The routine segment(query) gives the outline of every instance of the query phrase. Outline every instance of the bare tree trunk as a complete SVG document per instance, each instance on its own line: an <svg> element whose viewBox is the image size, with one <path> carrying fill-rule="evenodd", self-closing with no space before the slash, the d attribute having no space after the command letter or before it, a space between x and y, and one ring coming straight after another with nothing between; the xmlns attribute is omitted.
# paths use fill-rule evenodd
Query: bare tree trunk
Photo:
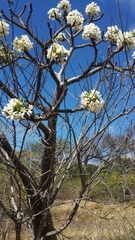
<svg viewBox="0 0 135 240"><path fill-rule="evenodd" d="M56 235L51 236L47 237L45 236L46 234L47 233L52 231L55 230L53 224L52 218L50 210L47 206L46 204L46 208L40 198L39 200L36 200L34 207L32 211L34 216L33 221L33 222L34 240L42 239L40 238L43 237L43 239L56 240L58 240L57 239Z"/></svg>
<svg viewBox="0 0 135 240"><path fill-rule="evenodd" d="M15 224L16 238L16 240L20 240L21 238L21 221L19 220L20 221L16 221Z"/></svg>
<svg viewBox="0 0 135 240"><path fill-rule="evenodd" d="M42 173L41 177L40 186L41 191L37 197L37 199L31 199L32 213L33 216L35 216L33 220L34 240L43 239L53 240L57 240L57 236L55 235L50 236L46 237L46 233L50 232L55 230L53 224L50 208L53 185L54 165L55 148L56 140L55 131L51 131L51 132L45 135L44 142L44 152L42 158Z"/></svg>
<svg viewBox="0 0 135 240"><path fill-rule="evenodd" d="M45 233L50 232L54 230L55 230L53 225L52 218L50 210L47 212L47 215L46 220L47 224L44 229L43 234L43 240L57 240L57 236L56 235L48 236L49 237L44 236L44 231Z"/></svg>

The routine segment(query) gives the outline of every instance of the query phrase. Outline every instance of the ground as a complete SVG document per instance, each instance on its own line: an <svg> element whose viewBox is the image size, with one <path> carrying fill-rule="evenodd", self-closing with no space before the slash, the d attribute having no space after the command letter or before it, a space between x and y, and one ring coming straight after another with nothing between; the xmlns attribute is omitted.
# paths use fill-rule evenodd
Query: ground
<svg viewBox="0 0 135 240"><path fill-rule="evenodd" d="M126 203L118 204L99 204L92 202L82 201L78 212L73 221L69 226L58 238L60 240L68 239L79 240L79 239L84 240L88 239L89 240L135 240L135 202ZM52 209L52 215L53 213L55 227L60 227L64 223L67 218L74 203L68 202L58 202ZM10 219L9 224L6 219L6 223L8 223L8 232L6 240L14 240L15 238L13 224ZM22 237L21 235L21 240L33 240L32 235L26 227L27 226L23 226ZM4 219L0 228L1 232L6 226ZM4 239L1 234L0 240ZM66 239L66 236L71 237Z"/></svg>

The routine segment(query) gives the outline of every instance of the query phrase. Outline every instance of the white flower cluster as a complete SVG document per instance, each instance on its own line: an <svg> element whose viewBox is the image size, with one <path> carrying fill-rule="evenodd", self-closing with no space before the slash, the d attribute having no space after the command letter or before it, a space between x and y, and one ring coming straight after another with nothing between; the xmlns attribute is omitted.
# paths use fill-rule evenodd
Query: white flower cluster
<svg viewBox="0 0 135 240"><path fill-rule="evenodd" d="M105 34L106 40L112 42L116 42L118 37L119 30L117 26L115 25L116 26L112 26L107 28L107 32Z"/></svg>
<svg viewBox="0 0 135 240"><path fill-rule="evenodd" d="M26 115L30 116L32 113L33 106L31 105L29 105L27 109L24 105L24 101L22 99L12 98L13 99L9 100L9 103L4 107L2 111L2 115L6 116L6 117L11 119L14 120L21 120L25 119L25 115Z"/></svg>
<svg viewBox="0 0 135 240"><path fill-rule="evenodd" d="M107 28L107 32L105 34L106 40L112 42L116 42L119 49L120 48L123 46L127 47L128 50L132 49L135 45L135 30L128 32L122 32L121 29L120 31L116 25L114 26L112 26Z"/></svg>
<svg viewBox="0 0 135 240"><path fill-rule="evenodd" d="M0 19L0 38L2 38L9 33L9 24L7 23L2 19Z"/></svg>
<svg viewBox="0 0 135 240"><path fill-rule="evenodd" d="M119 30L117 41L117 45L119 48L123 46L126 46L128 50L131 50L135 45L135 40L134 31L126 32L122 33L122 32L123 31Z"/></svg>
<svg viewBox="0 0 135 240"><path fill-rule="evenodd" d="M66 37L64 33L60 32L55 39L57 41L61 41L61 42L65 40Z"/></svg>
<svg viewBox="0 0 135 240"><path fill-rule="evenodd" d="M0 47L0 61L7 62L10 60L11 60L16 57L16 56L13 51L9 48L7 44L3 45L5 44L1 44Z"/></svg>
<svg viewBox="0 0 135 240"><path fill-rule="evenodd" d="M61 17L61 13L68 12L71 10L71 5L69 1L67 0L62 0L58 3L57 8L52 8L48 11L49 19L52 20L59 19Z"/></svg>
<svg viewBox="0 0 135 240"><path fill-rule="evenodd" d="M20 40L17 36L13 41L13 49L14 49L18 52L20 53L24 51L24 50L28 51L29 50L33 47L33 43L32 43L27 35L21 35Z"/></svg>
<svg viewBox="0 0 135 240"><path fill-rule="evenodd" d="M86 6L85 11L86 15L97 16L100 12L100 7L96 5L98 4L94 3L96 2L92 2Z"/></svg>
<svg viewBox="0 0 135 240"><path fill-rule="evenodd" d="M71 24L72 28L76 30L77 31L81 29L84 21L84 18L82 14L77 10L72 10L74 11L69 12L66 18L67 19L67 23L70 24Z"/></svg>
<svg viewBox="0 0 135 240"><path fill-rule="evenodd" d="M91 38L95 40L96 40L100 39L101 35L101 32L98 26L97 26L93 23L91 23L89 24L85 26L84 25L84 29L82 35L83 39L87 40L87 39Z"/></svg>
<svg viewBox="0 0 135 240"><path fill-rule="evenodd" d="M63 12L69 12L71 9L71 5L69 1L67 0L61 0L59 4L58 2L57 8L61 10Z"/></svg>
<svg viewBox="0 0 135 240"><path fill-rule="evenodd" d="M5 49L3 45L0 45L0 61L6 61L7 57L6 56Z"/></svg>
<svg viewBox="0 0 135 240"><path fill-rule="evenodd" d="M103 107L104 103L104 101L101 96L99 92L100 91L98 91L94 89L89 92L86 91L82 92L81 97L81 107L84 109L86 109L92 112L96 112L100 111Z"/></svg>
<svg viewBox="0 0 135 240"><path fill-rule="evenodd" d="M51 60L49 61L53 61L53 59L56 63L60 63L62 64L66 61L68 56L69 56L69 52L64 46L59 44L59 43L54 42L47 51L47 58Z"/></svg>
<svg viewBox="0 0 135 240"><path fill-rule="evenodd" d="M49 17L50 20L54 20L60 18L61 16L61 12L60 14L59 9L56 8L52 8L48 11Z"/></svg>

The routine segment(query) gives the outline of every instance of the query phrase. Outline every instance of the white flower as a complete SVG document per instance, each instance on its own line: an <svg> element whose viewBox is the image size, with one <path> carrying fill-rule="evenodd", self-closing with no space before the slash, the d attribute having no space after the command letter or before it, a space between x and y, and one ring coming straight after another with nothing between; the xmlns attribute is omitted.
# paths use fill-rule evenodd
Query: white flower
<svg viewBox="0 0 135 240"><path fill-rule="evenodd" d="M9 32L9 24L7 23L2 19L0 19L0 38L1 38L8 34Z"/></svg>
<svg viewBox="0 0 135 240"><path fill-rule="evenodd" d="M128 50L131 50L135 45L135 40L134 31L132 32L133 31L128 32L124 32L122 33L121 29L118 34L117 40L117 44L118 48L121 48L122 46L126 46Z"/></svg>
<svg viewBox="0 0 135 240"><path fill-rule="evenodd" d="M11 119L14 120L21 120L25 119L25 115L31 116L33 107L34 106L30 105L26 108L24 105L24 101L21 99L13 98L11 99L10 99L8 104L4 107L2 111L2 115L6 116L6 117Z"/></svg>
<svg viewBox="0 0 135 240"><path fill-rule="evenodd" d="M67 18L67 23L70 24L71 24L72 28L76 30L77 31L81 29L84 21L84 18L82 14L76 10L72 10L74 11L69 12L66 18Z"/></svg>
<svg viewBox="0 0 135 240"><path fill-rule="evenodd" d="M12 59L16 57L15 53L14 55L14 51L13 51L9 48L8 44L0 44L0 61L7 63L12 60Z"/></svg>
<svg viewBox="0 0 135 240"><path fill-rule="evenodd" d="M132 56L135 61L135 50L132 55Z"/></svg>
<svg viewBox="0 0 135 240"><path fill-rule="evenodd" d="M13 49L14 49L18 52L23 52L24 50L28 51L29 50L33 47L33 43L32 43L27 35L21 35L20 40L17 36L13 41Z"/></svg>
<svg viewBox="0 0 135 240"><path fill-rule="evenodd" d="M61 17L61 12L60 14L59 9L55 8L51 8L48 12L49 15L49 19L53 20L57 19Z"/></svg>
<svg viewBox="0 0 135 240"><path fill-rule="evenodd" d="M55 40L60 41L64 41L66 37L64 33L60 32L56 37Z"/></svg>
<svg viewBox="0 0 135 240"><path fill-rule="evenodd" d="M100 11L100 7L98 6L97 5L95 2L92 2L86 6L85 11L86 15L97 16L98 15Z"/></svg>
<svg viewBox="0 0 135 240"><path fill-rule="evenodd" d="M53 61L53 60L57 63L61 63L61 64L65 62L66 61L68 56L69 56L69 52L64 46L59 44L60 43L53 43L47 51L47 58L51 60L49 61Z"/></svg>
<svg viewBox="0 0 135 240"><path fill-rule="evenodd" d="M112 42L116 42L118 37L119 30L117 26L115 25L116 26L112 26L107 28L107 32L105 34L106 40Z"/></svg>
<svg viewBox="0 0 135 240"><path fill-rule="evenodd" d="M5 50L4 45L0 45L0 61L6 61L7 59Z"/></svg>
<svg viewBox="0 0 135 240"><path fill-rule="evenodd" d="M135 30L128 32L122 32L121 29L120 31L116 25L115 26L109 27L107 28L107 32L105 34L106 40L110 41L111 42L116 42L119 49L120 48L125 46L128 50L132 49L135 45Z"/></svg>
<svg viewBox="0 0 135 240"><path fill-rule="evenodd" d="M96 40L100 39L101 35L101 32L98 26L97 26L93 23L91 23L89 24L85 26L84 25L84 29L82 35L83 39L87 40L87 39L91 38L95 40Z"/></svg>
<svg viewBox="0 0 135 240"><path fill-rule="evenodd" d="M69 12L71 9L71 5L69 1L67 0L62 0L58 3L57 8L58 8L63 12Z"/></svg>
<svg viewBox="0 0 135 240"><path fill-rule="evenodd" d="M89 92L85 91L81 94L81 107L84 109L86 109L92 112L96 112L100 111L103 107L104 103L104 101L101 96L99 92L100 91L98 91L94 89Z"/></svg>
<svg viewBox="0 0 135 240"><path fill-rule="evenodd" d="M32 114L33 106L34 105L29 105L27 109L26 114L29 116Z"/></svg>

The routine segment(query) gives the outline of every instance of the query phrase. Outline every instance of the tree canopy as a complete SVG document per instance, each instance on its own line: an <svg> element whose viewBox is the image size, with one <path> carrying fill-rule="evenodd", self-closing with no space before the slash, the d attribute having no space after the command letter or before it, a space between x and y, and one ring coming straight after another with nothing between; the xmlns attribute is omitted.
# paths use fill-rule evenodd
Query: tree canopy
<svg viewBox="0 0 135 240"><path fill-rule="evenodd" d="M0 205L7 216L14 221L16 230L16 239L20 240L21 226L25 223L32 223L33 239L42 239L57 240L59 236L71 223L79 208L81 201L87 198L87 194L91 191L91 186L103 170L115 162L131 144L129 138L133 139L135 100L134 81L135 67L134 63L135 55L134 49L135 45L135 29L128 30L124 29L123 25L114 23L104 29L100 29L100 23L104 17L102 10L98 4L93 2L88 3L82 13L76 9L72 9L72 1L62 0L55 6L49 10L46 5L46 12L48 16L47 31L41 37L40 26L33 25L33 12L36 11L31 3L22 4L20 0L14 2L8 1L8 10L1 10L0 27L0 82L1 130L0 134L1 174L7 174L7 200L0 198ZM74 185L76 194L68 200L75 202L71 210L64 222L57 226L57 220L52 213L53 206L59 204L59 194L64 183L74 167L78 170L79 180L78 188ZM88 177L87 172L87 164L97 164ZM120 22L122 21L119 2L116 0ZM34 150L29 146L30 142L36 143Z"/></svg>

